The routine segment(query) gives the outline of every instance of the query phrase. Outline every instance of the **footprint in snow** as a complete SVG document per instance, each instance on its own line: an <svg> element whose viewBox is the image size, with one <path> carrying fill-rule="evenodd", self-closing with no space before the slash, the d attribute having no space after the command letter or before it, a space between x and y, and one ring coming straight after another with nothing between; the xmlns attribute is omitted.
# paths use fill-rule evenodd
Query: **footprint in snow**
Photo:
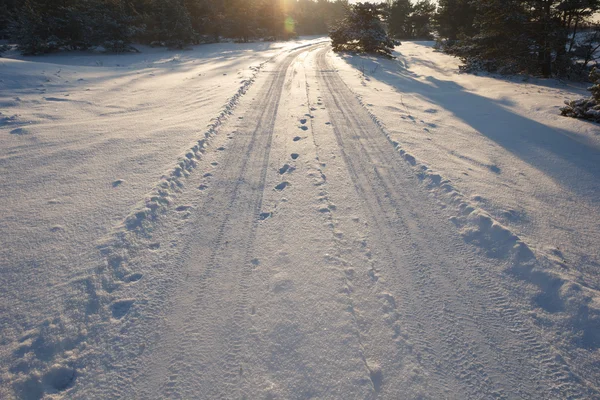
<svg viewBox="0 0 600 400"><path fill-rule="evenodd" d="M293 138L293 142L294 141L296 142L301 140L303 138L299 136L297 136Z"/></svg>
<svg viewBox="0 0 600 400"><path fill-rule="evenodd" d="M121 185L126 181L122 179L119 179L112 182L112 187L115 188Z"/></svg>
<svg viewBox="0 0 600 400"><path fill-rule="evenodd" d="M128 276L124 278L124 281L128 283L133 283L138 281L144 276L140 273L133 273L135 274L128 275Z"/></svg>
<svg viewBox="0 0 600 400"><path fill-rule="evenodd" d="M491 165L487 167L493 172L497 174L498 174L502 171L501 170L497 165Z"/></svg>
<svg viewBox="0 0 600 400"><path fill-rule="evenodd" d="M283 182L282 182L276 186L275 187L274 189L277 191L283 191L286 187L290 186L290 183L286 181L285 181Z"/></svg>
<svg viewBox="0 0 600 400"><path fill-rule="evenodd" d="M73 368L56 364L47 372L45 374L42 379L42 385L50 389L51 392L61 392L65 390L71 386L73 381L76 379L76 372ZM40 388L41 392L45 389Z"/></svg>
<svg viewBox="0 0 600 400"><path fill-rule="evenodd" d="M130 299L122 299L124 300L119 300L114 302L111 307L112 311L113 318L118 319L122 319L129 311L134 302L134 300Z"/></svg>
<svg viewBox="0 0 600 400"><path fill-rule="evenodd" d="M17 135L25 135L29 133L26 129L22 128L17 128L10 131L10 134Z"/></svg>
<svg viewBox="0 0 600 400"><path fill-rule="evenodd" d="M306 124L307 123L307 119L301 119L300 122L302 124Z"/></svg>
<svg viewBox="0 0 600 400"><path fill-rule="evenodd" d="M59 102L66 102L71 101L68 99L52 97L44 97L44 100L48 101Z"/></svg>
<svg viewBox="0 0 600 400"><path fill-rule="evenodd" d="M273 213L271 212L264 212L259 215L259 219L262 221L263 220L265 220L271 217L272 217Z"/></svg>
<svg viewBox="0 0 600 400"><path fill-rule="evenodd" d="M292 153L291 156L292 159L295 160L299 157L299 154L297 153Z"/></svg>
<svg viewBox="0 0 600 400"><path fill-rule="evenodd" d="M302 126L298 127L304 131L307 131L308 129L308 127L304 125Z"/></svg>
<svg viewBox="0 0 600 400"><path fill-rule="evenodd" d="M286 172L289 173L293 172L295 169L294 167L289 165L290 164L285 164L279 169L279 173L282 175L286 173Z"/></svg>

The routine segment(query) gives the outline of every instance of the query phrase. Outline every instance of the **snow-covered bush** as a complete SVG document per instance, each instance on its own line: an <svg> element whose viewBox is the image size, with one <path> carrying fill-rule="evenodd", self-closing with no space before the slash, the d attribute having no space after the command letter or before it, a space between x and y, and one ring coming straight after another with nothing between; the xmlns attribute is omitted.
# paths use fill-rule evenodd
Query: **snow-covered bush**
<svg viewBox="0 0 600 400"><path fill-rule="evenodd" d="M10 50L10 46L5 44L6 45L0 45L0 57L2 54L3 53L7 51Z"/></svg>
<svg viewBox="0 0 600 400"><path fill-rule="evenodd" d="M598 69L594 68L591 72L589 77L593 84L594 85L587 89L591 92L592 96L588 98L581 99L573 101L565 101L566 106L560 109L561 115L569 117L591 120L595 122L600 122L600 72Z"/></svg>
<svg viewBox="0 0 600 400"><path fill-rule="evenodd" d="M395 43L388 35L382 23L381 18L384 12L382 6L378 4L364 3L358 3L349 7L347 15L330 33L332 44L334 51L357 51L384 55L388 57L392 57L392 53Z"/></svg>

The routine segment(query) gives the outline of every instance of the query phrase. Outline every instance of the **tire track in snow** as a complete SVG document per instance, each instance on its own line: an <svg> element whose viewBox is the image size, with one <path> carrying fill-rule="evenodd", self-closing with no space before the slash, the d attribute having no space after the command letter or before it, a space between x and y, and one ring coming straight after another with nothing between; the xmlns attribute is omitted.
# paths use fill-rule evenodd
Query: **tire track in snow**
<svg viewBox="0 0 600 400"><path fill-rule="evenodd" d="M381 389L383 382L382 372L379 365L375 362L369 359L368 338L359 321L359 317L356 311L356 307L360 302L355 297L353 293L354 270L348 262L341 257L347 245L340 235L336 230L339 225L339 221L334 217L336 207L329 197L327 186L327 179L321 167L320 149L314 134L315 130L315 126L314 117L311 113L314 107L311 103L310 87L305 68L304 73L307 109L306 118L300 121L304 129L308 123L310 127L302 130L310 130L310 134L314 146L319 176L316 180L315 185L321 188L320 195L320 202L325 206L319 210L325 211L332 237L336 250L336 256L329 259L334 265L337 264L344 268L345 293L348 301L348 310L351 315L362 361L363 362L366 374L369 378L373 389L372 398L376 398Z"/></svg>
<svg viewBox="0 0 600 400"><path fill-rule="evenodd" d="M274 70L266 88L257 93L258 103L244 116L243 121L249 121L251 127L235 133L220 171L215 174L215 182L204 191L208 198L202 209L197 210L197 226L204 227L216 223L218 227L212 236L209 231L202 235L207 247L201 249L190 248L187 258L193 260L207 259L205 268L196 276L190 278L187 286L174 301L175 323L172 327L171 345L177 344L180 348L170 355L167 369L169 378L156 389L169 397L205 396L209 398L243 397L244 376L243 353L247 331L249 275L252 269L253 242L262 206L262 199L274 126L282 92L290 65L300 53L296 52L290 55ZM223 301L221 313L225 314L210 321L199 321L198 317L203 315L219 301ZM219 348L222 356L216 360L207 355L210 346ZM194 381L189 372L205 370L207 376ZM218 373L206 367L215 362L219 364ZM159 365L163 359L159 352L154 362ZM180 331L186 332L186 337L183 341L178 335ZM222 285L227 286L228 295L222 291ZM164 348L168 353L172 347L167 344ZM195 243L195 247L202 247L202 243ZM153 389L148 394L156 393Z"/></svg>
<svg viewBox="0 0 600 400"><path fill-rule="evenodd" d="M408 258L409 275L402 274L420 290L416 297L406 285L402 289L401 303L406 304L401 313L400 321L408 325L415 319L430 327L428 332L417 326L411 327L414 336L428 338L419 342L424 358L431 349L430 341L438 340L436 352L426 363L436 366L436 358L441 356L448 368L437 373L443 381L454 380L449 388L461 387L474 398L491 396L503 398L507 392L522 397L540 396L544 392L551 396L581 397L577 382L573 380L565 366L552 361L555 357L536 342L539 335L532 332L532 328L520 323L498 285L492 278L482 281L478 275L472 283L470 278L466 283L445 262L435 270L418 259L416 254L397 250L407 246L415 246L421 250L424 259L435 262L436 254L422 238L412 243L407 241L423 235L419 231L418 210L405 209L412 201L398 191L405 189L408 182L398 177L407 173L407 168L398 168L390 147L378 126L372 123L364 110L356 110L360 106L352 93L328 65L324 51L319 54L320 82L326 94L326 102L333 110L332 117L339 148L357 191L364 202L378 230L386 233L381 236L384 252L393 264L403 257ZM511 348L502 343L503 335L515 335L505 329L507 321L512 326L519 326L525 333L516 336L529 338L523 350L534 358L528 367L540 374L539 386L522 372L532 372L519 364L527 362L519 352L519 340L511 341ZM461 274L469 274L474 270L485 273L461 244L458 250L466 267L454 266ZM487 308L463 306L460 297L469 298L474 282L482 286L476 291ZM493 365L493 356L512 369L501 374ZM440 243L436 247L441 251L436 255L457 253L455 249ZM402 315L405 309L422 310L420 315ZM443 323L433 324L424 319L438 316ZM403 238L399 237L397 231L404 231ZM372 172L365 169L366 165L372 166ZM489 292L496 293L494 297L485 295ZM524 381L528 382L527 387L522 389ZM435 337L430 330L438 330ZM418 297L422 298L421 304L417 304ZM552 388L547 392L546 384ZM367 117L359 118L360 113ZM426 236L435 238L435 234Z"/></svg>

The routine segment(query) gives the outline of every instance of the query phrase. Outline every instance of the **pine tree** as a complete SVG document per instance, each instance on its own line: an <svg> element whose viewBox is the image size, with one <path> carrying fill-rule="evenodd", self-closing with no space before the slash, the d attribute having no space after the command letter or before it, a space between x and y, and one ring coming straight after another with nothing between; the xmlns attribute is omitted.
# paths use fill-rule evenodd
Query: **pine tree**
<svg viewBox="0 0 600 400"><path fill-rule="evenodd" d="M548 77L556 75L569 75L578 70L584 70L591 59L590 51L594 51L594 46L587 42L581 47L576 46L578 26L600 9L600 0L479 0L470 2L474 6L475 16L471 33L463 30L466 38L449 51L461 57L465 62L465 69L482 68L491 71L529 73ZM440 32L447 37L453 36L456 31L451 20L457 20L451 13L451 3L458 4L459 0L442 0L438 21ZM575 53L581 50L587 53L581 57ZM580 57L584 59L583 65L579 61Z"/></svg>
<svg viewBox="0 0 600 400"><path fill-rule="evenodd" d="M368 3L358 3L349 7L346 17L341 21L339 25L330 32L334 51L345 51L343 50L358 51L384 55L388 57L392 57L391 55L394 45L383 26L382 19L384 16L384 5Z"/></svg>
<svg viewBox="0 0 600 400"><path fill-rule="evenodd" d="M532 62L531 46L535 44L528 33L528 27L529 18L523 0L484 0L477 3L477 12L474 23L478 33L472 37L465 40L459 45L451 50L461 58L465 64L464 70L483 69L493 72L497 71L510 73L527 71L530 67Z"/></svg>
<svg viewBox="0 0 600 400"><path fill-rule="evenodd" d="M395 38L402 39L408 39L412 37L412 29L410 20L410 16L413 10L413 7L410 0L394 0L390 8L390 14L388 20L388 27L390 35Z"/></svg>
<svg viewBox="0 0 600 400"><path fill-rule="evenodd" d="M410 18L410 22L412 27L412 37L424 39L432 39L432 25L436 10L436 6L432 0L419 0L414 4Z"/></svg>
<svg viewBox="0 0 600 400"><path fill-rule="evenodd" d="M590 74L589 79L594 85L587 89L592 93L591 97L574 101L565 101L566 107L561 108L561 115L576 118L587 119L596 122L600 122L600 70L593 68Z"/></svg>
<svg viewBox="0 0 600 400"><path fill-rule="evenodd" d="M438 8L435 17L435 22L438 34L442 38L452 41L456 40L461 36L471 37L475 32L474 20L476 15L476 9L471 0L438 0Z"/></svg>

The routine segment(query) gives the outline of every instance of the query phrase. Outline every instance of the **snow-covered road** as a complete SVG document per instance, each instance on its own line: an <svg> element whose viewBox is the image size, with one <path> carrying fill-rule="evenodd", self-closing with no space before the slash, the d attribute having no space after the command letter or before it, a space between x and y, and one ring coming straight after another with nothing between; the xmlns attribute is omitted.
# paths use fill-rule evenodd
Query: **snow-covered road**
<svg viewBox="0 0 600 400"><path fill-rule="evenodd" d="M535 399L598 398L599 375L593 369L584 373L575 367L579 358L595 359L593 348L582 356L554 346L545 331L559 328L537 324L530 296L540 295L521 278L540 267L534 253L519 237L484 212L461 201L460 191L427 169L418 170L414 157L403 151L375 115L364 106L338 70L329 45L321 43L281 52L263 65L248 91L227 111L232 113L207 141L202 139L124 222L100 242L98 254L107 262L90 276L72 278L71 285L84 288L76 306L84 306L83 316L55 335L75 338L45 359L47 366L32 372L15 360L1 378L6 395L9 382L21 398L40 398L45 394L68 398L187 399L245 398L250 399L490 399ZM44 340L50 342L53 322L22 338L7 360L32 351L43 360Z"/></svg>

